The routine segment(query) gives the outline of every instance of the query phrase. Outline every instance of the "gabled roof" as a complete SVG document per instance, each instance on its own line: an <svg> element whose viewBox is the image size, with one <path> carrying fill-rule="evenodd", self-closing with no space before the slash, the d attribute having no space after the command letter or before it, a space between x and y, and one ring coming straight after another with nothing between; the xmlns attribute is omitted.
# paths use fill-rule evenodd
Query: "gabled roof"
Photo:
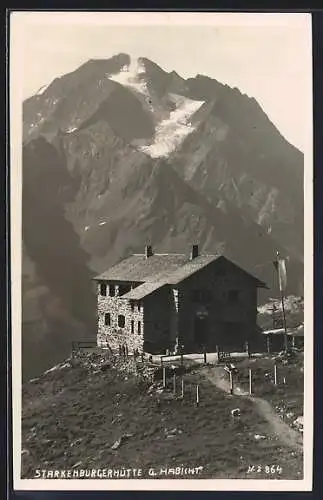
<svg viewBox="0 0 323 500"><path fill-rule="evenodd" d="M151 293L166 284L176 285L196 272L204 268L213 262L217 261L222 262L225 260L245 274L254 281L257 287L266 287L265 284L225 257L221 255L200 255L192 260L188 254L153 254L147 258L145 254L136 254L121 261L94 279L98 281L126 281L143 283L143 284L124 295L123 298L139 299Z"/></svg>
<svg viewBox="0 0 323 500"><path fill-rule="evenodd" d="M218 255L201 255L186 263L170 275L168 279L168 284L177 284L190 276L196 272L202 269L212 262L216 261L220 256Z"/></svg>
<svg viewBox="0 0 323 500"><path fill-rule="evenodd" d="M169 275L177 270L186 263L189 262L189 256L185 254L154 254L146 259L145 254L136 254L121 261L100 275L94 278L97 280L114 280L140 282L154 282L159 281L167 275Z"/></svg>
<svg viewBox="0 0 323 500"><path fill-rule="evenodd" d="M265 282L264 282L260 280L255 276L238 265L238 264L222 255L221 258L222 262L223 260L225 261L247 276L253 281L258 288L263 288L268 289L268 287ZM219 260L220 262L220 257Z"/></svg>
<svg viewBox="0 0 323 500"><path fill-rule="evenodd" d="M166 285L165 284L164 282L147 282L133 289L129 292L121 296L124 299L139 300L147 296L156 291Z"/></svg>

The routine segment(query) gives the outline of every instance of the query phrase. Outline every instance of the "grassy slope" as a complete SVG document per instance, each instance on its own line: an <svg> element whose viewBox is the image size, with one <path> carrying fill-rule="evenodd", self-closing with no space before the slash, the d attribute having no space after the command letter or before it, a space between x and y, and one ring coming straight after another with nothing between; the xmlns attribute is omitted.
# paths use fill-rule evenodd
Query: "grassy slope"
<svg viewBox="0 0 323 500"><path fill-rule="evenodd" d="M27 450L22 457L22 477L33 477L35 469L67 469L76 464L78 468L141 467L145 470L149 467L180 466L203 467L201 478L277 478L300 479L302 475L302 456L281 444L275 437L269 435L267 423L259 417L250 401L222 393L207 381L200 369L185 375L186 394L184 400L174 398L166 399L156 393L156 389L149 389L151 383L134 376L124 375L112 367L102 371L98 367L81 364L75 367L68 366L45 374L39 379L24 385L23 396L22 447ZM271 475L264 473L247 474L248 465L280 465L283 473ZM134 434L115 451L110 448L118 438L126 433ZM200 385L201 402L198 408L194 405L195 385L198 381ZM241 418L237 421L231 417L231 408L241 408ZM266 435L266 439L258 441L253 437L257 434ZM178 429L173 437L166 437L170 429Z"/></svg>
<svg viewBox="0 0 323 500"><path fill-rule="evenodd" d="M252 368L253 387L252 385L253 394L257 397L261 397L267 400L278 413L281 413L282 417L286 422L290 423L303 413L304 396L304 375L303 371L304 367L303 353L299 353L286 364L278 359L268 357L242 361L237 366L239 370L238 381L239 385L245 390L249 390L249 374L248 369ZM276 361L277 367L277 379L278 385L274 386L274 365Z"/></svg>

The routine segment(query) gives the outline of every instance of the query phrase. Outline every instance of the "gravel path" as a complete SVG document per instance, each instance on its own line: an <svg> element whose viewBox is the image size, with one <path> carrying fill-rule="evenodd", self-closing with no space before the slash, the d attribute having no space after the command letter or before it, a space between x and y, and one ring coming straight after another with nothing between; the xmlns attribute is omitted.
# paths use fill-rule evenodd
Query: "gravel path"
<svg viewBox="0 0 323 500"><path fill-rule="evenodd" d="M293 429L280 418L274 410L268 401L261 398L252 396L247 392L243 391L239 386L235 385L234 388L234 394L237 396L241 396L247 398L253 402L259 414L265 419L266 419L269 425L269 433L279 438L283 444L299 452L303 452L303 437L301 433ZM206 376L209 381L217 387L225 392L230 393L230 386L228 374L222 367L215 367L210 369L206 372Z"/></svg>

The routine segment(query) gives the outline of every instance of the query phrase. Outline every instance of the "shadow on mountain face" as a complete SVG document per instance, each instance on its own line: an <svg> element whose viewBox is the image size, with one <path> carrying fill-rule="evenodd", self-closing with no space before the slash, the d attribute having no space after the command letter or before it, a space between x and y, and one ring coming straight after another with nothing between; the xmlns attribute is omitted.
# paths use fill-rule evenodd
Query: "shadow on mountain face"
<svg viewBox="0 0 323 500"><path fill-rule="evenodd" d="M195 115L197 126L194 132L185 139L180 150L173 161L174 167L186 181L216 203L220 202L223 207L230 205L235 206L246 218L251 219L266 228L271 236L287 249L290 256L299 260L303 260L303 183L304 161L303 154L285 140L254 98L244 95L237 89L233 89L207 77L198 76L187 81L188 97L205 100L204 104Z"/></svg>
<svg viewBox="0 0 323 500"><path fill-rule="evenodd" d="M80 130L91 126L100 120L107 121L114 131L125 141L130 142L135 139L150 138L154 135L154 125L152 115L144 109L141 103L132 92L118 84L117 87L90 118L79 128Z"/></svg>
<svg viewBox="0 0 323 500"><path fill-rule="evenodd" d="M94 206L92 211L93 220L99 220L104 211L110 215L103 225L93 224L85 234L83 244L93 258L93 262L100 272L112 265L121 257L125 257L132 253L141 252L147 242L151 243L156 251L169 252L186 252L192 241L198 241L202 253L218 253L218 248L223 248L226 256L267 283L271 289L262 294L265 299L278 291L277 286L272 290L273 274L273 261L278 249L284 256L285 250L277 241L267 234L265 229L250 220L246 222L239 210L231 205L225 213L203 195L183 180L167 161L160 160L141 164L138 169L132 169L127 177L114 183L113 190L105 196L104 204L96 216ZM291 291L300 288L299 279L302 274L302 264L294 260L289 263L290 276L288 285ZM123 207L118 212L115 207Z"/></svg>
<svg viewBox="0 0 323 500"><path fill-rule="evenodd" d="M65 217L63 205L63 201L67 201L74 188L65 165L64 157L55 147L46 142L44 138L40 137L23 148L23 182L22 205L22 228L24 245L29 257L35 264L35 269L40 282L49 289L51 296L40 309L47 326L43 331L54 354L66 350L66 345L70 345L71 335L74 337L94 334L95 310L95 299L91 277L91 273L87 266L88 256L80 247L79 238L72 225ZM24 339L24 346L27 350L33 346L30 325L27 330L29 339ZM38 342L37 347L41 346L42 342ZM42 353L38 352L39 359ZM55 331L61 333L54 335ZM35 333L34 338L39 336Z"/></svg>

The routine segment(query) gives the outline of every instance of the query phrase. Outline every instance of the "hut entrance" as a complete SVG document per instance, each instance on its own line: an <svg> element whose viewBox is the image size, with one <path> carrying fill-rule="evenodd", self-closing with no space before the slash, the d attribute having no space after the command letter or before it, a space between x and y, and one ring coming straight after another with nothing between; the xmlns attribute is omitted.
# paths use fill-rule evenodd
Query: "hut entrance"
<svg viewBox="0 0 323 500"><path fill-rule="evenodd" d="M207 316L203 315L198 315L195 317L194 326L194 344L200 349L208 343L208 320Z"/></svg>
<svg viewBox="0 0 323 500"><path fill-rule="evenodd" d="M245 328L244 324L237 322L224 322L224 337L227 347L232 349L243 350L246 338L245 337Z"/></svg>

